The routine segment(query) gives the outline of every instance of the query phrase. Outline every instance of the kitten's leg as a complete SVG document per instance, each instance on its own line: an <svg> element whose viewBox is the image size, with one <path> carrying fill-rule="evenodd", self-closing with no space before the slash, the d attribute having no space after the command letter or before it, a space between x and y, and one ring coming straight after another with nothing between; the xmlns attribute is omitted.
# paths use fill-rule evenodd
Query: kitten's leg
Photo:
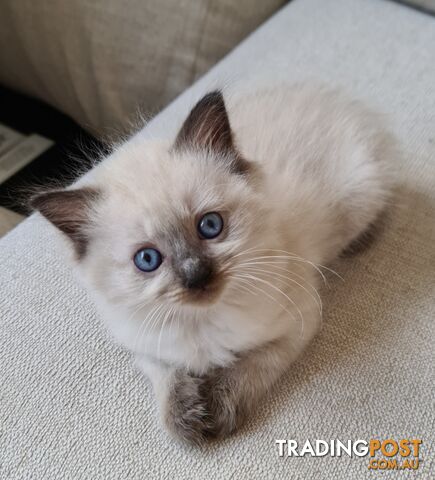
<svg viewBox="0 0 435 480"><path fill-rule="evenodd" d="M187 370L175 368L146 357L140 357L136 362L138 366L151 380L156 397L162 422L173 436L183 441L199 445L205 440L207 431L211 430L210 416L207 410L207 400L201 391L203 380L197 376L190 374Z"/></svg>
<svg viewBox="0 0 435 480"><path fill-rule="evenodd" d="M279 377L283 374L302 348L300 341L296 350L287 336L283 337L243 354L229 366L211 369L206 375L199 377L183 369L175 369L158 362L141 359L137 362L141 369L151 379L159 406L163 423L174 436L189 443L200 444L208 437L225 436L234 431L257 405L258 401L268 392Z"/></svg>
<svg viewBox="0 0 435 480"><path fill-rule="evenodd" d="M352 256L360 253L371 247L376 241L378 236L381 234L385 227L386 219L386 211L380 213L375 220L367 226L367 228L348 244L341 253L342 257Z"/></svg>
<svg viewBox="0 0 435 480"><path fill-rule="evenodd" d="M207 409L211 418L211 428L207 428L207 434L213 436L225 436L236 430L257 405L259 400L266 394L294 360L302 348L294 349L288 337L282 337L256 349L245 353L231 365L225 368L215 368L207 374L201 387L203 394L207 399Z"/></svg>

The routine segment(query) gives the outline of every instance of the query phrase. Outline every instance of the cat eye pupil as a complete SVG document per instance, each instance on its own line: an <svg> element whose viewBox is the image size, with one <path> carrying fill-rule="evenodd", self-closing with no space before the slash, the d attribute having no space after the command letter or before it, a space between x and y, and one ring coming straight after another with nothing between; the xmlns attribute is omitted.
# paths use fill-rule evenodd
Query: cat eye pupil
<svg viewBox="0 0 435 480"><path fill-rule="evenodd" d="M222 232L223 228L223 220L220 214L216 212L207 213L199 220L197 228L199 233L202 238L206 239L210 239L215 238Z"/></svg>
<svg viewBox="0 0 435 480"><path fill-rule="evenodd" d="M146 272L150 272L155 270L161 265L162 261L162 256L160 252L156 249L152 248L145 248L140 250L135 254L134 258L134 262L137 268L142 271Z"/></svg>

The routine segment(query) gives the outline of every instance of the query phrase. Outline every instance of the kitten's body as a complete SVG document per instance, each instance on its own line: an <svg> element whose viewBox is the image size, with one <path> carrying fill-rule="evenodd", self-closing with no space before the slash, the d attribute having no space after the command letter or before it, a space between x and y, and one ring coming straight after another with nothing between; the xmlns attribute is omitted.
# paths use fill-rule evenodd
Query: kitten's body
<svg viewBox="0 0 435 480"><path fill-rule="evenodd" d="M119 341L135 353L139 365L153 381L165 422L178 436L195 442L209 434L225 434L231 432L312 338L320 324L320 301L316 290L319 274L316 265L329 263L370 226L384 208L391 184L389 162L392 155L390 140L371 113L333 92L300 86L283 87L226 98L224 106L217 93L197 105L186 121L176 139L149 139L140 133L118 148L86 181L93 187L98 186L102 200L92 203L90 219L83 231L89 240L78 266L104 318ZM190 298L178 286L175 272L198 251L202 257L217 259L215 286L205 296ZM158 272L144 280L132 268L131 256L141 243L149 241L159 246L168 259ZM221 211L227 228L223 239L206 242L194 238L196 216L208 211ZM225 105L232 129L223 137L224 126Z"/></svg>

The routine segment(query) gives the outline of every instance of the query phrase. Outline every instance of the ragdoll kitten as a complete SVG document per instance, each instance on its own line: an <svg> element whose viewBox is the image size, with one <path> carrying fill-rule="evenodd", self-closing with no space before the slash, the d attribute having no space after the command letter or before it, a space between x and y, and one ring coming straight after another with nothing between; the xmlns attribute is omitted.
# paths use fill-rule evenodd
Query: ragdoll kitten
<svg viewBox="0 0 435 480"><path fill-rule="evenodd" d="M390 187L390 170L388 163L392 155L389 138L369 111L333 92L301 86L283 86L250 94L225 96L218 90L205 95L187 116L175 138L151 138L142 131L123 144L82 181L69 189L41 194L33 199L33 206L71 239L80 276L85 280L101 314L117 339L134 353L139 366L152 380L164 424L176 437L196 444L209 437L228 435L237 428L318 331L321 317L321 304L317 289L322 265L332 261L371 227L385 206Z"/></svg>

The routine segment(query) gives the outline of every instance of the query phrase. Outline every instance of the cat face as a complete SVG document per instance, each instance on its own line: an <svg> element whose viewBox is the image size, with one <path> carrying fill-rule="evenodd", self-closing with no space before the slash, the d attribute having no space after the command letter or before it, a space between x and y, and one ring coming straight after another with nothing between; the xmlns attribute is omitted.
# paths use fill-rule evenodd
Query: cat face
<svg viewBox="0 0 435 480"><path fill-rule="evenodd" d="M258 190L259 178L253 167L237 152L222 96L218 91L205 96L191 111L174 142L148 141L134 138L114 152L110 158L96 169L92 179L93 187L42 194L33 200L34 206L73 241L79 263L94 288L113 302L120 303L132 308L158 301L180 305L204 307L216 303L232 283L232 269L257 236L257 232L264 228L264 218Z"/></svg>

